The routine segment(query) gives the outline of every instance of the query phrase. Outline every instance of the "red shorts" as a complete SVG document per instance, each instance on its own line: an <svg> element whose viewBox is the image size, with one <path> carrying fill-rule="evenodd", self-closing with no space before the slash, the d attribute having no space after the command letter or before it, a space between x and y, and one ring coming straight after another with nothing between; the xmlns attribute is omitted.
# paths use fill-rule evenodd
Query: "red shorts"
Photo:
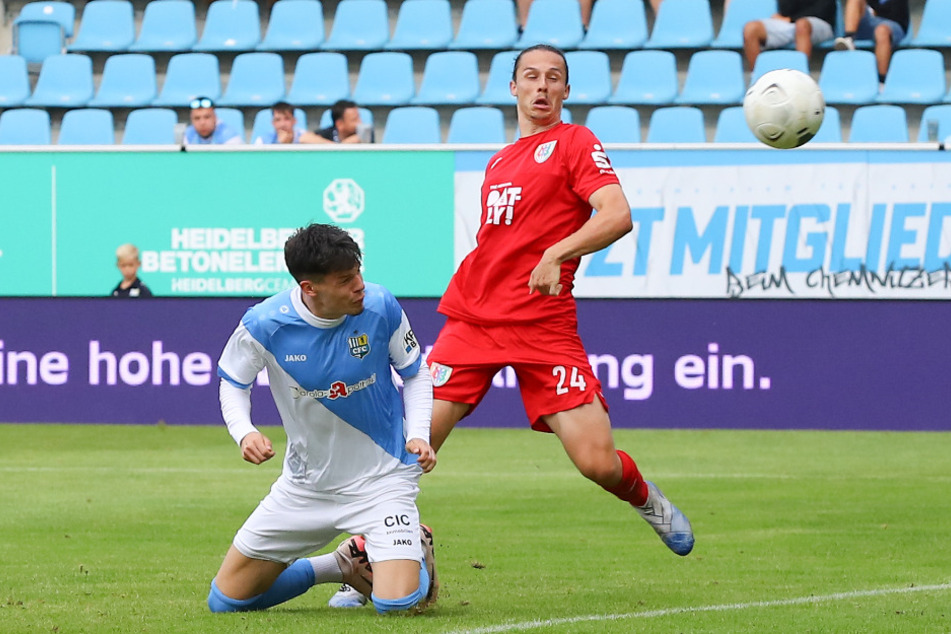
<svg viewBox="0 0 951 634"><path fill-rule="evenodd" d="M571 409L589 403L598 397L607 411L607 404L601 392L601 384L594 374L579 336L575 330L550 325L543 322L497 326L484 326L449 318L439 335L427 359L433 377L435 398L452 402L470 404L470 414L486 394L496 373L508 365L515 371L525 409L534 430L552 432L542 417Z"/></svg>

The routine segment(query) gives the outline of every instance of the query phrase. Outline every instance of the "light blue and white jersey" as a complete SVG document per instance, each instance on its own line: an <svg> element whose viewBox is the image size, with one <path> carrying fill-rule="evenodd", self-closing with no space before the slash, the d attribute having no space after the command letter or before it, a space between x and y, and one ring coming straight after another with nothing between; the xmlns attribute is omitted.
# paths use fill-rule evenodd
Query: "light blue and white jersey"
<svg viewBox="0 0 951 634"><path fill-rule="evenodd" d="M299 286L280 293L249 309L227 343L218 364L218 375L238 388L250 388L261 369L267 367L270 387L288 437L282 476L294 484L316 491L343 494L364 492L378 478L400 473L418 478L421 472L416 455L406 452L402 400L393 378L391 368L403 377L415 376L421 365L420 349L404 311L390 292L381 285L366 283L364 310L359 314L330 321L316 317L304 306Z"/></svg>
<svg viewBox="0 0 951 634"><path fill-rule="evenodd" d="M243 143L243 139L241 135L230 126L224 122L219 120L214 130L210 136L206 138L200 136L193 125L187 126L184 135L184 140L185 144L238 144Z"/></svg>

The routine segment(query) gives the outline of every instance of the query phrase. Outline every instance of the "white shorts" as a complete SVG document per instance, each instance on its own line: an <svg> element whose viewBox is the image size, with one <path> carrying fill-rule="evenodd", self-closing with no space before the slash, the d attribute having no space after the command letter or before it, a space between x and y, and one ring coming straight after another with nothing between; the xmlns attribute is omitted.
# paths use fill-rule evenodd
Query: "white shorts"
<svg viewBox="0 0 951 634"><path fill-rule="evenodd" d="M423 557L416 499L419 491L418 476L388 478L380 487L359 496L320 495L279 478L236 534L233 543L238 551L250 558L289 563L323 548L342 533L359 534L365 537L369 562L403 559L421 561Z"/></svg>
<svg viewBox="0 0 951 634"><path fill-rule="evenodd" d="M767 35L765 49L775 49L788 47L795 44L795 23L775 18L762 19ZM833 27L818 17L806 17L812 27L811 41L814 45L832 39L834 35Z"/></svg>

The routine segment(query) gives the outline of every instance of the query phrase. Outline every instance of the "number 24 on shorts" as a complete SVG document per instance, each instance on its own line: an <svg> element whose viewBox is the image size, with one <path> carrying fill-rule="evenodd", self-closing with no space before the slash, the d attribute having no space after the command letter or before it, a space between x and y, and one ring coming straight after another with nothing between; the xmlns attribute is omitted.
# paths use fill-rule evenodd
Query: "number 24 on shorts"
<svg viewBox="0 0 951 634"><path fill-rule="evenodd" d="M553 366L552 372L553 376L557 378L556 395L566 394L570 388L576 388L581 391L586 390L586 382L582 373L580 373L577 367L570 367L570 379L568 369L564 366ZM566 379L569 381L566 386Z"/></svg>

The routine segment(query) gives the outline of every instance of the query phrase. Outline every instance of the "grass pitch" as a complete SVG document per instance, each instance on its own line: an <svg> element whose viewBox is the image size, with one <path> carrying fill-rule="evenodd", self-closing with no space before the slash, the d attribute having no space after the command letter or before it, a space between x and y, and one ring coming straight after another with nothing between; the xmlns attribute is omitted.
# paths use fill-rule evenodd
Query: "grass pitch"
<svg viewBox="0 0 951 634"><path fill-rule="evenodd" d="M485 632L948 632L951 625L951 433L752 432L748 431L616 431L616 440L691 518L697 537L695 552L683 559L669 552L636 513L576 474L554 437L523 430L458 429L440 454L437 469L424 478L419 502L424 520L434 527L442 589L439 605L420 616L377 617L371 608L340 611L325 606L335 587L323 585L286 604L258 613L212 615L205 606L208 586L235 531L280 471L278 458L258 468L243 462L223 426L179 427L0 425L0 630L4 632ZM283 451L283 432L268 428L279 454Z"/></svg>

